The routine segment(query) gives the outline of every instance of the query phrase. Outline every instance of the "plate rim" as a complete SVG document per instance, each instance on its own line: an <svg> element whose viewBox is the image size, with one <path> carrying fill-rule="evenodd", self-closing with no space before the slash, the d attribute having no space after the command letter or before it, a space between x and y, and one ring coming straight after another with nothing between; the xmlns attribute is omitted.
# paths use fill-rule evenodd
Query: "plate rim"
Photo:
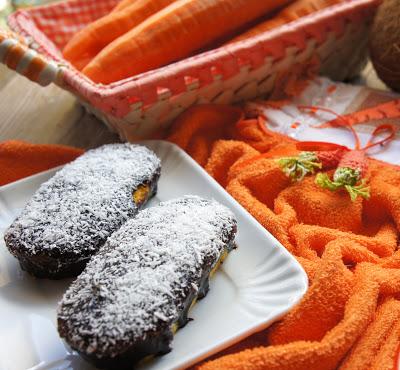
<svg viewBox="0 0 400 370"><path fill-rule="evenodd" d="M33 179L42 175L56 171L64 167L67 163L64 164L50 168L47 170L41 171L36 173L8 183L1 186L0 187L0 192L6 190L8 190L8 188L11 188L27 181L29 181Z"/></svg>

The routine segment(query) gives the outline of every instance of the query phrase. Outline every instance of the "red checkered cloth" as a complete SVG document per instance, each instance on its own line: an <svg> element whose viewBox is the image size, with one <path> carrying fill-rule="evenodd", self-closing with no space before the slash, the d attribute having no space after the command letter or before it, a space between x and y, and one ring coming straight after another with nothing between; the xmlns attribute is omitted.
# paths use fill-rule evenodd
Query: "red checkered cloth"
<svg viewBox="0 0 400 370"><path fill-rule="evenodd" d="M54 44L58 49L62 49L71 37L75 33L90 23L110 12L120 0L72 0L72 1L57 3L33 8L29 9L29 15L36 25ZM21 16L28 11L22 10Z"/></svg>

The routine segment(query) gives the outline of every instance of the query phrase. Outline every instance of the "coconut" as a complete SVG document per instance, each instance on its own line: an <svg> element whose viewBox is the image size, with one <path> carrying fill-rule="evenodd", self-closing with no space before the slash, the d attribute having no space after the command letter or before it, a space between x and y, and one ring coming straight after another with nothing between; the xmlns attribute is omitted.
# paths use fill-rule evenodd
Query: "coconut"
<svg viewBox="0 0 400 370"><path fill-rule="evenodd" d="M387 85L395 90L400 91L400 0L385 0L381 5L378 10L371 29L370 40L370 52L372 62L378 75Z"/></svg>

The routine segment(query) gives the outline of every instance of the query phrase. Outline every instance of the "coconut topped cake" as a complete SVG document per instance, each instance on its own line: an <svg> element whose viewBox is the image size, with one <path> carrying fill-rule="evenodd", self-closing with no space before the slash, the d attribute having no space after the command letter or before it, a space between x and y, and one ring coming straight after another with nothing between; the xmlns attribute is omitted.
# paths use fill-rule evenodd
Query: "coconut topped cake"
<svg viewBox="0 0 400 370"><path fill-rule="evenodd" d="M22 268L40 277L58 278L75 275L80 272L90 257L102 246L109 235L115 231L128 219L135 215L143 204L154 194L160 173L160 161L155 154L144 146L129 144L111 144L90 150L63 168L41 186L19 216L5 233L6 244L11 253L20 260Z"/></svg>
<svg viewBox="0 0 400 370"><path fill-rule="evenodd" d="M66 339L69 345L98 366L116 366L121 368L150 354L161 354L169 351L175 329L187 323L187 313L193 301L204 296L208 288L208 280L211 273L233 247L236 230L236 221L231 211L219 203L194 196L187 196L175 200L164 202L158 206L141 211L135 218L128 221L116 232L108 238L106 243L64 295L58 310L58 324L60 335Z"/></svg>

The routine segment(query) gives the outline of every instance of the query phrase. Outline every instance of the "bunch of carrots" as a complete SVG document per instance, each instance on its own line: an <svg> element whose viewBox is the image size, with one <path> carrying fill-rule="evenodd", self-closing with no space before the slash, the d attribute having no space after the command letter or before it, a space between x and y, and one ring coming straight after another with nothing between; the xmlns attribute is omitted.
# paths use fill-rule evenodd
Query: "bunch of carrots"
<svg viewBox="0 0 400 370"><path fill-rule="evenodd" d="M315 183L321 187L333 191L343 189L348 192L352 201L356 200L358 196L369 200L370 194L369 188L366 184L366 175L368 168L367 151L375 147L384 145L394 139L396 132L396 127L392 124L382 124L376 127L366 145L362 149L360 139L351 122L346 118L327 108L312 106L300 106L297 108L309 110L314 113L318 111L325 111L333 114L337 116L336 120L317 126L321 128L332 126L343 127L349 129L353 135L355 142L355 148L351 149L341 145L327 142L301 142L297 143L296 148L301 151L298 156L292 157L284 157L276 160L284 173L294 181L301 181L306 176L320 170L324 171L335 169L332 180L326 172L319 172L315 179ZM387 134L383 139L378 137L382 134Z"/></svg>
<svg viewBox="0 0 400 370"><path fill-rule="evenodd" d="M90 24L72 37L63 50L64 57L87 76L95 82L107 84L145 72L187 57L216 41L226 38L274 11L284 7L277 15L256 25L228 42L230 43L244 40L344 0L172 0L122 0L112 12Z"/></svg>

